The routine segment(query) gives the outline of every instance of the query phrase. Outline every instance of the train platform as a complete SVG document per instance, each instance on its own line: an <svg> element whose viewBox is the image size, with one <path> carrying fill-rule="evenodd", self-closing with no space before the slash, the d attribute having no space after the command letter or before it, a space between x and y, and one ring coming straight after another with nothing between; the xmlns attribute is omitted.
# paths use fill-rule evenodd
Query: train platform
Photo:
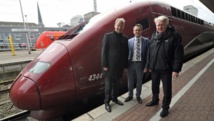
<svg viewBox="0 0 214 121"><path fill-rule="evenodd" d="M16 78L16 77L23 68L31 61L43 51L44 50L40 50L32 51L31 50L30 55L28 50L19 50L14 52L16 53L14 54L13 55L11 51L1 51L0 54L0 80L10 80Z"/></svg>
<svg viewBox="0 0 214 121"><path fill-rule="evenodd" d="M32 60L42 52L43 50L30 51L30 55L28 50L17 50L19 51L15 51L15 55L13 55L11 51L4 51L0 52L0 62L1 66L3 64L11 63L14 63L22 61L27 61Z"/></svg>
<svg viewBox="0 0 214 121"><path fill-rule="evenodd" d="M108 113L105 109L104 104L97 108L72 120L73 121L213 121L214 119L214 73L213 75L214 69L214 49L211 49L203 54L185 63L184 64L180 76L172 81L172 100L169 111L169 115L163 119L159 116L162 109L162 100L163 96L162 87L160 91L160 100L159 105L151 107L147 107L146 103L150 102L152 97L151 86L151 81L147 82L148 83L142 85L142 93L141 98L143 99L143 103L139 104L135 98L129 102L124 102L125 98L128 96L127 93L123 94L118 99L124 103L123 107L111 102L110 104L112 108L112 112Z"/></svg>

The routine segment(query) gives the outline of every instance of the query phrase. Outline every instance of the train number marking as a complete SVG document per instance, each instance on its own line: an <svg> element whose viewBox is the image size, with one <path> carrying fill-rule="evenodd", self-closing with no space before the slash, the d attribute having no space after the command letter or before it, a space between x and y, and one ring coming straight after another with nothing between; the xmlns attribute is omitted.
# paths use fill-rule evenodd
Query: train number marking
<svg viewBox="0 0 214 121"><path fill-rule="evenodd" d="M102 73L97 73L99 74L94 74L90 75L88 79L89 81L93 81L97 80L102 79L103 75L102 77Z"/></svg>

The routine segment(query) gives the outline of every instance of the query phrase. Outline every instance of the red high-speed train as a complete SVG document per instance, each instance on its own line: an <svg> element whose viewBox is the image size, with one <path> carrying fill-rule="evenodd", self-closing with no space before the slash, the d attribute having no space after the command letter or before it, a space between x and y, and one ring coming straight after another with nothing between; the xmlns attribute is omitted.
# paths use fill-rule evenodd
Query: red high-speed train
<svg viewBox="0 0 214 121"><path fill-rule="evenodd" d="M42 49L46 48L54 41L58 39L58 38L66 33L66 31L44 31L38 38L36 42L35 48L38 49Z"/></svg>
<svg viewBox="0 0 214 121"><path fill-rule="evenodd" d="M136 23L140 23L143 27L143 36L150 38L151 34L155 29L154 18L160 15L165 15L169 17L170 22L181 35L183 39L183 44L185 47L185 57L186 59L207 49L213 47L214 37L214 27L203 20L167 4L160 2L152 2L144 1L142 2L135 2L125 7L105 15L101 14L94 17L79 28L74 32L69 32L58 40L53 42L48 48L25 67L17 77L10 90L10 98L14 105L21 109L30 110L33 118L40 119L50 119L61 115L68 107L72 108L77 102L84 100L92 96L103 94L104 90L104 82L102 74L101 61L101 44L105 33L110 32L114 30L114 22L116 18L121 17L126 19L124 34L131 38L133 35L133 27ZM122 80L121 79L122 86L126 87L127 80L125 74Z"/></svg>

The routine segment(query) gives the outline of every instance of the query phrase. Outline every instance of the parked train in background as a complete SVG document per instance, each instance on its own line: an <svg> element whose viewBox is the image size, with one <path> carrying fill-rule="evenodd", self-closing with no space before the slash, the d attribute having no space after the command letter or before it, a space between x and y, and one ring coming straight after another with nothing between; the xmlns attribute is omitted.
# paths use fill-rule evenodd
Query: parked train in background
<svg viewBox="0 0 214 121"><path fill-rule="evenodd" d="M11 87L10 94L10 98L14 105L21 109L30 110L31 112L31 116L37 119L52 119L63 115L67 110L72 108L77 102L88 99L92 96L97 96L103 94L104 90L104 79L102 74L101 61L101 46L104 34L114 30L114 22L116 18L123 17L126 21L124 32L130 39L133 35L132 29L137 22L143 26L143 36L150 38L151 35L155 29L154 18L160 15L165 15L169 17L171 26L172 24L176 30L181 34L184 47L185 59L187 59L197 55L202 52L213 47L214 40L214 27L203 20L192 15L167 4L161 2L147 1L143 1L141 2L136 2L107 14L100 14L91 19L83 25L76 31L71 33L67 32L60 40L55 41L42 53L24 68L20 74L19 74ZM121 81L121 87L127 87L127 75L124 75ZM78 109L74 109L76 112Z"/></svg>
<svg viewBox="0 0 214 121"><path fill-rule="evenodd" d="M37 49L42 49L46 48L54 41L65 37L68 33L73 35L75 36L76 31L80 31L78 30L80 29L89 21L87 20L83 21L83 22L78 24L74 27L68 31L44 31L38 38L36 42L35 47ZM66 35L64 34L67 33Z"/></svg>
<svg viewBox="0 0 214 121"><path fill-rule="evenodd" d="M37 40L35 46L36 49L42 49L46 48L53 42L58 39L58 38L66 33L66 31L45 31L41 34L40 35Z"/></svg>

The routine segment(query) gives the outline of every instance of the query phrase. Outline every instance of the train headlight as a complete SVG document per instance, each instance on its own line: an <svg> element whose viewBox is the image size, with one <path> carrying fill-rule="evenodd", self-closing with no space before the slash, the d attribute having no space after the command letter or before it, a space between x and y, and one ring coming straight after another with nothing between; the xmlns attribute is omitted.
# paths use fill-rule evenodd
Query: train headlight
<svg viewBox="0 0 214 121"><path fill-rule="evenodd" d="M50 67L50 63L44 62L37 62L35 66L32 68L30 70L31 73L41 73L48 69Z"/></svg>

